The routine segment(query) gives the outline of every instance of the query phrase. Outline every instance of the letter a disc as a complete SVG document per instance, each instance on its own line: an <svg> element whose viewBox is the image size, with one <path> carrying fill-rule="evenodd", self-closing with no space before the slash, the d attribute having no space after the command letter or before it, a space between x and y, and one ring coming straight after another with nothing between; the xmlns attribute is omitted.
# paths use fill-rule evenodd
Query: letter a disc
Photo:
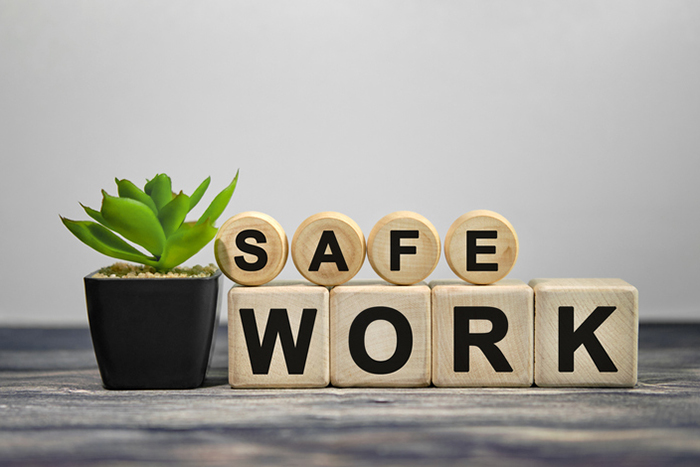
<svg viewBox="0 0 700 467"><path fill-rule="evenodd" d="M348 216L335 212L321 212L306 219L297 229L292 240L292 259L297 269L306 279L319 285L330 286L339 285L346 282L356 275L363 265L366 252L366 245L364 236L359 226Z"/></svg>

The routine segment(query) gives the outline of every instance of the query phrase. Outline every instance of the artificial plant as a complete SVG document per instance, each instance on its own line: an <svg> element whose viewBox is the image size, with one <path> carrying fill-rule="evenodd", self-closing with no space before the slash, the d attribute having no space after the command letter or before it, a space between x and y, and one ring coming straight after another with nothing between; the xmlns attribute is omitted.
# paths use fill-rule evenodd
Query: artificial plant
<svg viewBox="0 0 700 467"><path fill-rule="evenodd" d="M100 212L80 204L88 215L96 221L76 221L61 217L63 224L80 240L97 251L110 257L151 266L161 272L171 270L193 256L215 237L218 229L213 225L227 206L236 187L238 176L238 171L232 182L214 198L212 202L196 221L185 221L186 216L199 202L210 184L210 177L203 181L190 197L181 191L177 194L172 191L170 178L165 174L158 174L146 183L143 190L128 180L115 179L119 196L112 196L102 189L103 198ZM145 252L138 249L127 240L141 247Z"/></svg>

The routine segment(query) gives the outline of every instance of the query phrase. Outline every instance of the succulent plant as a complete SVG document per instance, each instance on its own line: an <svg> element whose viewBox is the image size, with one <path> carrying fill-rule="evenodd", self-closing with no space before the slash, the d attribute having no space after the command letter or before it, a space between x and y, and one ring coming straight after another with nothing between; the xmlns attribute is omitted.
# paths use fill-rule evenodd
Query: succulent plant
<svg viewBox="0 0 700 467"><path fill-rule="evenodd" d="M167 271L181 264L199 251L216 236L217 228L213 225L227 206L236 187L238 176L238 171L232 182L218 194L197 221L185 222L186 215L198 204L210 183L210 177L203 181L191 196L172 192L171 179L165 174L159 174L147 182L142 190L127 179L115 179L118 189L118 197L112 196L102 190L103 199L100 212L80 204L88 215L96 221L76 221L61 217L63 224L80 240L97 251L111 257L151 266L160 271ZM144 249L147 254L126 241L130 241Z"/></svg>

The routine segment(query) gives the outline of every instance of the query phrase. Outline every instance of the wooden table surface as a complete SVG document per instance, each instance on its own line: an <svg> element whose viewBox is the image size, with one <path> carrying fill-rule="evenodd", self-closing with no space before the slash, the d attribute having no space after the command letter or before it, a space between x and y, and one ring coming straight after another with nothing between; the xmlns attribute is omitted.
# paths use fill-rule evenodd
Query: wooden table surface
<svg viewBox="0 0 700 467"><path fill-rule="evenodd" d="M640 327L639 383L635 389L385 389L231 390L227 383L226 329L219 329L214 359L203 388L180 391L109 391L102 388L87 329L24 329L0 328L0 465L98 465L117 466L134 462L151 465L402 465L603 465L700 465L700 324L653 325Z"/></svg>

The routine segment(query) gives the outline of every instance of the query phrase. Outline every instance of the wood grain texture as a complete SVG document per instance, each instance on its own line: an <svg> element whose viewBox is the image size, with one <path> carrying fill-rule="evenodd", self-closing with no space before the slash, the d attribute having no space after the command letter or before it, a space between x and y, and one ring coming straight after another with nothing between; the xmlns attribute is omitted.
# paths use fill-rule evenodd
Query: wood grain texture
<svg viewBox="0 0 700 467"><path fill-rule="evenodd" d="M228 310L229 354L229 382L232 388L295 388L326 387L330 381L329 344L329 294L326 288L299 281L274 281L264 286L258 287L233 286L229 292ZM250 354L243 327L241 309L253 309L257 325L257 343L262 343L272 308L286 310L294 343L299 345L300 337L300 325L304 309L312 309L316 311L305 364L301 374L291 374L282 347L281 337L277 334L269 368L267 374L254 374Z"/></svg>
<svg viewBox="0 0 700 467"><path fill-rule="evenodd" d="M621 279L535 279L529 282L535 292L535 384L545 387L566 386L633 387L637 380L638 332L638 293L636 288ZM601 371L595 363L587 347L580 346L574 351L573 371L560 371L560 312L560 307L573 307L573 329L579 329L598 307L614 307L614 311L595 328L594 335L614 365L615 371Z"/></svg>
<svg viewBox="0 0 700 467"><path fill-rule="evenodd" d="M231 280L239 284L253 286L264 284L274 279L281 272L285 265L288 257L288 242L286 234L281 225L272 217L264 213L248 211L236 215L227 220L218 231L214 245L215 258L220 269ZM255 264L261 259L258 255L243 251L238 247L237 237L247 231L253 231L263 236L258 239L252 238L245 239L244 243L253 246L253 251L260 249L264 250L266 257L259 267ZM246 264L255 266L255 270L245 270L238 266L236 262L237 257Z"/></svg>
<svg viewBox="0 0 700 467"><path fill-rule="evenodd" d="M379 280L363 281L358 280L342 286L334 287L330 293L331 325L331 381L334 386L343 387L419 387L428 386L431 380L430 289L424 284L408 286L395 286ZM412 337L412 348L405 364L398 370L389 374L371 374L359 367L351 355L349 339L351 326L361 312L374 307L387 307L396 310L403 315L410 325ZM399 335L393 325L385 320L376 320L367 327L364 336L364 345L370 357L377 361L386 361L397 352Z"/></svg>
<svg viewBox="0 0 700 467"><path fill-rule="evenodd" d="M87 329L0 328L0 464L25 466L110 465L200 466L319 465L348 466L362 465L421 466L490 465L599 466L697 466L700 459L700 323L664 324L644 324L639 327L639 382L635 388L407 388L240 389L231 390L227 376L228 352L226 327L219 328L214 355L204 386L195 390L109 391L102 388Z"/></svg>
<svg viewBox="0 0 700 467"><path fill-rule="evenodd" d="M311 216L301 223L294 235L292 242L292 259L299 273L308 280L319 285L332 286L342 284L353 278L362 267L366 253L366 245L365 238L360 228L355 221L343 214L335 212L322 212ZM338 262L328 261L321 262L317 270L312 270L313 258L318 254L331 256L339 251L346 270L341 270L341 266ZM323 244L322 239L325 232L333 233L329 240L337 241L337 251L333 249L333 245Z"/></svg>
<svg viewBox="0 0 700 467"><path fill-rule="evenodd" d="M430 281L432 293L432 338L433 345L432 368L432 378L434 386L445 387L528 387L533 384L534 343L534 313L533 290L522 281L514 279L505 279L489 285L472 285L457 279ZM479 347L470 346L470 364L469 371L455 372L455 307L492 307L501 311L507 320L507 334L495 344L510 365L511 372L497 371L484 353ZM469 332L477 334L490 333L494 327L490 320L474 320L469 322Z"/></svg>
<svg viewBox="0 0 700 467"><path fill-rule="evenodd" d="M384 217L377 222L371 231L367 243L367 254L369 262L376 273L383 279L391 283L402 285L410 285L422 281L430 275L439 262L441 251L441 243L439 234L431 222L420 214L408 211L397 211ZM398 236L402 233L416 233L418 238L402 238L392 246L392 235ZM397 267L392 270L392 247L398 252L402 250L407 252L399 255Z"/></svg>
<svg viewBox="0 0 700 467"><path fill-rule="evenodd" d="M476 284L489 284L505 278L514 266L517 259L519 245L517 235L514 228L506 218L496 212L485 210L474 210L461 216L449 227L445 240L445 256L449 266L458 277L468 282ZM476 236L495 231L496 238L482 238L476 239L474 244L468 241L468 232L475 232ZM489 271L476 269L483 268L485 263L496 265L497 270ZM476 266L468 264L468 258L475 253ZM494 248L490 253L478 253L481 248Z"/></svg>

